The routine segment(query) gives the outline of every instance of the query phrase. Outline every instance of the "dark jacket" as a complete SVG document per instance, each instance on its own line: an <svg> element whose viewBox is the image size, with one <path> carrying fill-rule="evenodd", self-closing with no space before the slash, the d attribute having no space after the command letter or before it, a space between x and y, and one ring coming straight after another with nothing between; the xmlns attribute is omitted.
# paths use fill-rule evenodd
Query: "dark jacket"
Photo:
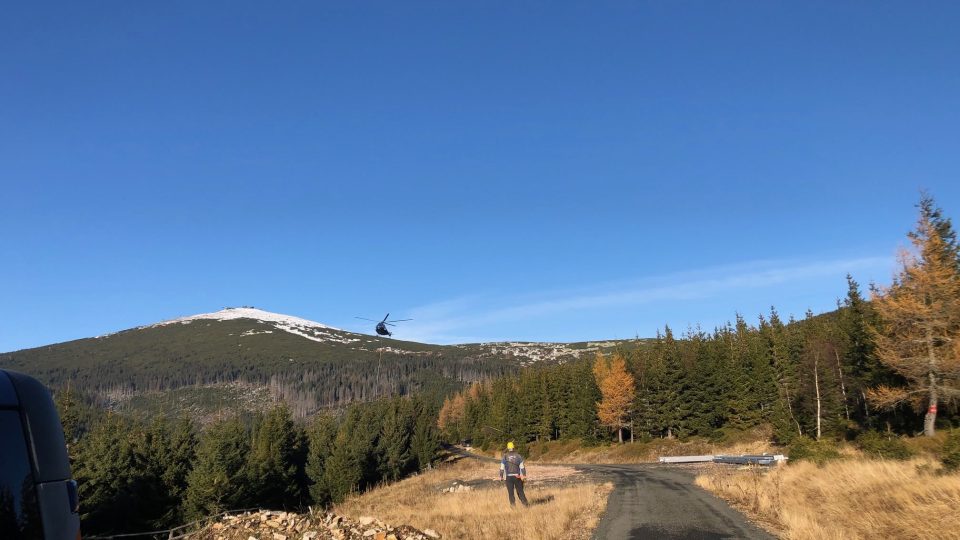
<svg viewBox="0 0 960 540"><path fill-rule="evenodd" d="M526 476L525 464L522 456L514 450L510 450L505 452L502 458L500 468L500 479L504 478L505 475L509 477Z"/></svg>

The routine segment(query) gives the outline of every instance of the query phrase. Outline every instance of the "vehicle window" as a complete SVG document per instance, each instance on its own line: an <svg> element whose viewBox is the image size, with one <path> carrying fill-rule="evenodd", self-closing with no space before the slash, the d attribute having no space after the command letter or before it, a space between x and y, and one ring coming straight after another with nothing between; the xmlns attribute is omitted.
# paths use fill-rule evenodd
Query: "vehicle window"
<svg viewBox="0 0 960 540"><path fill-rule="evenodd" d="M42 538L42 529L38 504L21 423L18 412L14 410L0 410L0 538L15 540L32 540Z"/></svg>

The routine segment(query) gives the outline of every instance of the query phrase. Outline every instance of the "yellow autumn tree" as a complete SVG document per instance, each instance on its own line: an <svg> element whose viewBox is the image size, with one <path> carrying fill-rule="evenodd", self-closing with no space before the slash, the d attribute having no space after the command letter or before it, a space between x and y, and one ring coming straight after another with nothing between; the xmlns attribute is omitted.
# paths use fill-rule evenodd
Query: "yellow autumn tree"
<svg viewBox="0 0 960 540"><path fill-rule="evenodd" d="M869 391L868 396L877 406L890 409L906 402L922 410L925 406L924 435L934 436L938 405L960 397L960 277L956 239L948 220L940 217L940 212L928 197L924 197L916 230L909 235L914 250L900 254L901 268L889 288L874 287L872 298L881 322L874 330L878 359L906 380L906 386L882 386Z"/></svg>
<svg viewBox="0 0 960 540"><path fill-rule="evenodd" d="M455 438L461 437L460 429L460 425L464 417L466 400L463 394L458 392L451 398L449 397L445 399L438 416L438 426L441 430Z"/></svg>
<svg viewBox="0 0 960 540"><path fill-rule="evenodd" d="M603 354L598 352L593 368L594 374L603 399L597 404L598 416L601 424L617 430L619 443L623 443L623 429L630 426L631 407L636 394L634 378L626 369L626 363L622 355L616 353L608 360Z"/></svg>

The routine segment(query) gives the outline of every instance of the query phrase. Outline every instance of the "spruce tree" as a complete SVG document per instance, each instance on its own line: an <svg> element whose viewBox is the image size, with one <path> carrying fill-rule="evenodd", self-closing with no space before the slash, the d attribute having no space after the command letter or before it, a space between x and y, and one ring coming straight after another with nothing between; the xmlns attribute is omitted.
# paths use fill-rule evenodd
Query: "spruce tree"
<svg viewBox="0 0 960 540"><path fill-rule="evenodd" d="M409 398L395 398L389 402L383 421L378 443L379 469L381 477L390 481L395 481L409 473L413 460L410 445L410 440L413 433L414 422L412 404Z"/></svg>
<svg viewBox="0 0 960 540"><path fill-rule="evenodd" d="M432 468L439 446L439 438L436 426L436 411L424 400L415 398L414 403L415 418L414 431L410 441L412 455L416 464L417 470L421 471Z"/></svg>
<svg viewBox="0 0 960 540"><path fill-rule="evenodd" d="M867 391L871 388L884 384L892 384L896 381L892 373L880 363L875 354L875 343L870 329L877 324L875 311L861 294L859 285L849 273L846 277L848 286L847 294L838 313L838 325L843 345L842 364L842 375L848 378L849 382L848 400L852 407L851 416L865 427L874 427L876 416L867 399Z"/></svg>
<svg viewBox="0 0 960 540"><path fill-rule="evenodd" d="M246 508L252 505L254 498L249 482L250 476L247 471L248 455L250 451L250 440L246 429L239 419L234 418L218 422L212 426L201 436L193 469L189 474L184 499L184 511L188 519L198 519L227 510Z"/></svg>
<svg viewBox="0 0 960 540"><path fill-rule="evenodd" d="M333 451L334 440L337 434L337 427L335 418L327 414L320 414L314 418L308 430L309 449L306 467L306 474L310 481L309 491L313 504L325 506L330 503L330 491L324 475L326 463Z"/></svg>
<svg viewBox="0 0 960 540"><path fill-rule="evenodd" d="M294 509L300 507L304 500L304 481L302 473L305 459L303 438L298 427L293 422L290 411L284 403L266 413L255 426L247 467L250 485L256 494L258 505L270 508Z"/></svg>
<svg viewBox="0 0 960 540"><path fill-rule="evenodd" d="M353 439L344 422L338 431L334 441L332 451L324 466L323 478L324 484L329 494L331 502L336 503L342 502L350 493L359 490L363 475L362 456L358 455L357 449L352 448Z"/></svg>
<svg viewBox="0 0 960 540"><path fill-rule="evenodd" d="M135 437L133 428L116 415L110 415L93 427L79 446L73 474L78 483L81 505L81 518L87 531L94 533L124 532L137 529L145 525L142 515L142 490L148 470L144 456L138 452L134 443Z"/></svg>

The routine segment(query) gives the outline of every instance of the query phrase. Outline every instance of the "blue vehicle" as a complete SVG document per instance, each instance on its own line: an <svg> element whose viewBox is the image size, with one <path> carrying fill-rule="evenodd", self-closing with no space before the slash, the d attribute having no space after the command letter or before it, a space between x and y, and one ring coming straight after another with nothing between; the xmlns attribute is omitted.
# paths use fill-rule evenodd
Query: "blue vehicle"
<svg viewBox="0 0 960 540"><path fill-rule="evenodd" d="M43 384L29 376L0 369L0 540L80 540L79 502L76 482L72 478L62 429L58 413L48 390Z"/></svg>

